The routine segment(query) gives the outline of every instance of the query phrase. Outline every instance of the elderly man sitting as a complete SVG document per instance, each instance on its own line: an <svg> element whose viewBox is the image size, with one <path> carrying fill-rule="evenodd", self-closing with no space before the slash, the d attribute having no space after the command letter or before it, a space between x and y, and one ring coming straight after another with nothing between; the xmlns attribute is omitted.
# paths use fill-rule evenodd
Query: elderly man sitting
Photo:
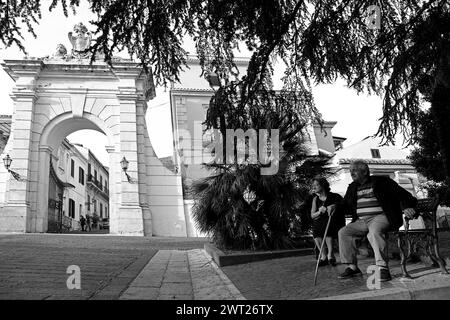
<svg viewBox="0 0 450 320"><path fill-rule="evenodd" d="M376 265L380 268L380 281L387 281L391 280L388 263L386 232L399 229L403 224L403 212L408 219L414 218L417 199L390 178L381 176L371 176L368 165L363 161L354 161L349 168L353 182L349 185L343 201L343 209L352 215L352 222L341 229L338 234L341 263L347 264L347 268L338 278L345 279L361 275L361 271L357 266L357 256L356 239L366 236L374 251Z"/></svg>

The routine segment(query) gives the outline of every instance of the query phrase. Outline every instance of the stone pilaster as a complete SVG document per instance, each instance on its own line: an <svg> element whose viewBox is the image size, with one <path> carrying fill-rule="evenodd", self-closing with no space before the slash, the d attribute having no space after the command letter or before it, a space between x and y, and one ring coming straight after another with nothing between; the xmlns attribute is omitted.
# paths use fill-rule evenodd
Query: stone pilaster
<svg viewBox="0 0 450 320"><path fill-rule="evenodd" d="M47 212L48 210L49 188L49 179L44 179L40 178L37 184L37 195L38 203L37 210L35 216L31 216L30 227L30 232L46 232L48 227L48 216ZM49 146L39 146L39 172L49 174L50 166L50 160L52 157L53 148Z"/></svg>
<svg viewBox="0 0 450 320"><path fill-rule="evenodd" d="M14 102L14 111L11 130L14 134L14 138L10 155L13 160L10 169L20 175L19 181L15 179L10 174L6 186L7 194L6 192L5 206L0 217L0 231L21 232L27 231L29 224L27 221L30 217L29 185L30 171L30 167L32 131L32 124L34 105L36 98L35 92L31 90L22 90L21 92L17 91L12 95Z"/></svg>
<svg viewBox="0 0 450 320"><path fill-rule="evenodd" d="M131 181L129 182L124 172L121 172L121 185L119 190L120 194L118 218L119 228L119 234L137 235L144 235L143 214L140 204L139 186L138 159L137 114L136 110L137 108L136 103L138 96L130 92L116 94L120 104L120 160L124 157L129 161L127 174L131 177ZM120 166L120 161L116 164ZM115 165L114 162L111 166Z"/></svg>
<svg viewBox="0 0 450 320"><path fill-rule="evenodd" d="M149 206L148 198L147 177L146 153L145 142L145 133L146 129L145 118L145 113L147 108L145 100L138 100L136 108L137 116L136 114L137 134L138 156L138 165L139 187L139 201L143 212L143 216L144 236L152 236L152 217Z"/></svg>

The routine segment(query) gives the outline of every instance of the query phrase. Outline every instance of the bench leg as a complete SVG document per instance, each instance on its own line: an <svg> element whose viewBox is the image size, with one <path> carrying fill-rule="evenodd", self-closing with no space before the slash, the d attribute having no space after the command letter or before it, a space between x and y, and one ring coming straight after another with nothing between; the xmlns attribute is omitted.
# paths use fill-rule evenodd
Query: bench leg
<svg viewBox="0 0 450 320"><path fill-rule="evenodd" d="M432 263L432 267L437 267L439 266L438 259L435 255L433 245L434 247L434 239L432 235L427 235L426 241L426 245L425 247L427 256L431 259Z"/></svg>
<svg viewBox="0 0 450 320"><path fill-rule="evenodd" d="M404 278L411 278L411 277L407 271L406 266L407 254L405 254L405 252L403 248L403 244L405 241L403 238L403 237L399 232L398 237L398 247L400 252L401 262L400 261L401 266L401 270Z"/></svg>
<svg viewBox="0 0 450 320"><path fill-rule="evenodd" d="M445 266L445 262L441 255L440 254L439 249L439 245L437 235L434 238L433 236L434 248L434 252L442 274L447 274L449 273Z"/></svg>

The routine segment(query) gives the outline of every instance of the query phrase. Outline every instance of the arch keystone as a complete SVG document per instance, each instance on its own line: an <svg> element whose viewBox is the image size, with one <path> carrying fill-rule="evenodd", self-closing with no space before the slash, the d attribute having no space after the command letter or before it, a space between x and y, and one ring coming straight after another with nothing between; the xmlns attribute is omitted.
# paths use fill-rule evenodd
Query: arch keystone
<svg viewBox="0 0 450 320"><path fill-rule="evenodd" d="M86 101L87 89L85 88L81 88L74 91L71 90L70 95L72 115L74 118L78 117L82 117L83 115L84 110Z"/></svg>

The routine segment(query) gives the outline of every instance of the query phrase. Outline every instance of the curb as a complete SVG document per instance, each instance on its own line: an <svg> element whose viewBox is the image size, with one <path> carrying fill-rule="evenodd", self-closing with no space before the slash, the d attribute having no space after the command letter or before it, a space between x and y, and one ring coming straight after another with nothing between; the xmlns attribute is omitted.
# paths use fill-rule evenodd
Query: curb
<svg viewBox="0 0 450 320"><path fill-rule="evenodd" d="M413 288L412 285L410 289L401 287L369 291L358 293L340 295L315 299L313 300L450 300L450 285L447 283L442 285L425 285L421 288Z"/></svg>
<svg viewBox="0 0 450 320"><path fill-rule="evenodd" d="M210 256L219 267L242 264L259 261L273 259L283 258L287 257L298 256L313 255L315 251L311 248L290 250L285 250L265 252L244 253L230 254L226 254L219 249L213 245L209 244L205 244L204 247L205 252Z"/></svg>

